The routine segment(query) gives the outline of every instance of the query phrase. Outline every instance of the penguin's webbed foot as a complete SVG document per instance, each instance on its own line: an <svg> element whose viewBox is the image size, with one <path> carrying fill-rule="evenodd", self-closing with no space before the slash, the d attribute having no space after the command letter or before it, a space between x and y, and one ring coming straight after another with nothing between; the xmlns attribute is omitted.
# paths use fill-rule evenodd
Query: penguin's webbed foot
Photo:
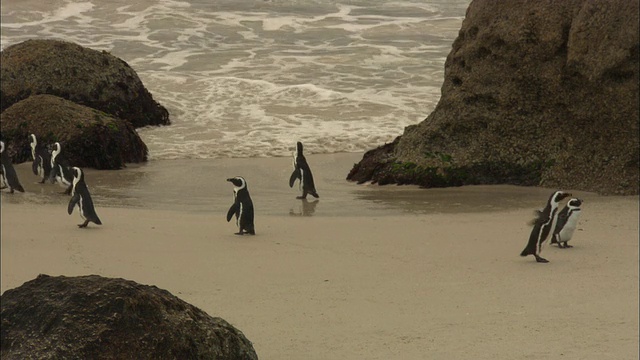
<svg viewBox="0 0 640 360"><path fill-rule="evenodd" d="M236 235L244 235L244 232L236 232L238 233L233 233Z"/></svg>
<svg viewBox="0 0 640 360"><path fill-rule="evenodd" d="M306 196L297 196L296 199L306 199Z"/></svg>
<svg viewBox="0 0 640 360"><path fill-rule="evenodd" d="M550 262L548 260L541 257L537 255L535 255L536 261L540 263L546 263Z"/></svg>
<svg viewBox="0 0 640 360"><path fill-rule="evenodd" d="M570 245L568 245L565 241L564 246L566 248L571 248L574 246Z"/></svg>

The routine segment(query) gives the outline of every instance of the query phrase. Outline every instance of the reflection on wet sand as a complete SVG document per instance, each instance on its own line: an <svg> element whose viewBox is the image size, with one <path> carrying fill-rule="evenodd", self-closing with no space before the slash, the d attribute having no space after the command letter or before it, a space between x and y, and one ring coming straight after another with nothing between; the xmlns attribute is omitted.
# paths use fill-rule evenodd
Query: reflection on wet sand
<svg viewBox="0 0 640 360"><path fill-rule="evenodd" d="M290 174L290 158L249 158L193 159L150 161L145 164L131 164L123 170L103 170L85 169L85 176L96 207L140 207L144 208L196 212L226 213L233 195L225 179L238 175L247 179L257 215L322 216L377 216L384 215L506 211L525 208L533 210L540 208L554 189L505 185L483 185L436 189L424 189L413 186L382 186L367 184L358 185L344 179L353 163L361 158L362 154L347 154L309 155L314 164L316 184L323 194L321 212L317 207L319 200L294 200L288 181ZM2 194L2 201L50 204L57 203L67 205L70 196L59 194L61 188L54 184L37 184L37 179L31 171L29 163L15 165L26 192L18 194ZM582 198L589 197L590 201L603 198L594 194L575 192L576 196Z"/></svg>
<svg viewBox="0 0 640 360"><path fill-rule="evenodd" d="M310 202L305 198L301 199L301 203L299 207L298 211L294 211L294 209L290 209L289 215L292 216L311 216L315 213L317 204L318 204L319 200L315 200L311 202Z"/></svg>
<svg viewBox="0 0 640 360"><path fill-rule="evenodd" d="M543 188L522 187L507 185L476 185L459 187L423 189L416 187L389 186L379 191L355 191L356 199L373 203L388 208L395 208L402 212L417 213L450 213L473 212L500 211L512 209L527 208L536 209L543 205L552 190Z"/></svg>

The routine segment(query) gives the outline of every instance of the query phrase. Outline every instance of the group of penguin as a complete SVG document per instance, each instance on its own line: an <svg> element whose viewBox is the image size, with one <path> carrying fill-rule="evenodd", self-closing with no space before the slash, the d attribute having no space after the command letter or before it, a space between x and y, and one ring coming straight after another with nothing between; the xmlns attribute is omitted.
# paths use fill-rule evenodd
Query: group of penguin
<svg viewBox="0 0 640 360"><path fill-rule="evenodd" d="M533 255L538 263L547 263L548 260L540 256L544 244L551 234L551 244L556 244L560 248L571 248L568 242L572 237L581 214L581 207L583 200L576 198L571 198L562 210L558 211L560 202L564 199L573 196L570 193L559 190L554 192L549 198L545 207L541 210L537 210L535 218L531 221L532 229L527 245L520 255L523 256Z"/></svg>
<svg viewBox="0 0 640 360"><path fill-rule="evenodd" d="M68 213L72 214L74 207L78 206L80 215L85 221L77 227L84 228L91 222L99 225L103 225L95 210L93 202L84 178L84 172L78 167L70 167L68 162L61 154L62 149L59 141L50 146L39 144L35 134L30 134L29 137L33 162L32 167L33 173L41 178L40 184L44 184L48 180L52 183L57 183L66 188L63 193L71 196L68 206ZM241 175L226 180L233 184L234 201L227 213L227 222L235 216L238 229L237 235L251 234L255 235L253 202L249 193L246 180ZM301 142L297 142L295 151L293 155L293 170L289 182L291 188L298 179L303 194L297 199L305 199L309 193L316 198L319 198L314 182L312 173L303 153L303 146ZM24 192L10 158L5 149L5 141L0 141L1 162L0 173L1 189L9 188L10 192L18 191Z"/></svg>
<svg viewBox="0 0 640 360"><path fill-rule="evenodd" d="M66 188L64 194L70 194L71 198L68 205L68 214L72 214L74 207L78 206L80 215L85 221L77 226L81 228L87 227L89 222L101 225L101 221L97 215L87 186L84 179L84 172L78 167L71 167L61 155L61 145L57 142L48 147L38 144L36 135L29 135L33 162L32 169L35 175L40 176L42 185L47 179L52 183L57 183ZM562 210L558 212L560 202L573 195L567 192L559 190L554 192L549 198L545 207L541 210L537 210L535 218L531 223L533 227L527 245L520 255L524 256L533 255L537 262L544 263L549 261L540 256L544 244L551 234L551 244L556 244L560 248L571 248L568 242L572 237L577 225L581 212L582 199L571 198ZM226 217L228 222L235 216L238 229L237 235L255 235L254 214L254 207L245 179L241 176L226 179L233 184L234 201L227 213ZM319 197L315 187L312 173L303 153L303 144L298 141L293 156L293 171L288 182L291 188L298 179L303 194L296 199L305 199L309 194L317 198ZM16 190L24 192L6 150L4 141L0 141L1 164L0 171L0 189L8 188L12 194Z"/></svg>
<svg viewBox="0 0 640 360"><path fill-rule="evenodd" d="M242 235L246 234L255 235L254 216L254 209L252 201L248 191L246 180L242 176L226 179L233 184L234 201L227 213L227 221L229 222L235 214L237 226L239 230L235 235ZM296 145L296 149L293 154L293 171L290 177L289 186L292 187L298 179L299 185L302 191L302 195L295 198L300 199L305 199L310 194L316 198L320 198L316 190L312 173L303 153L303 147L302 143L298 141Z"/></svg>
<svg viewBox="0 0 640 360"><path fill-rule="evenodd" d="M61 154L62 148L59 142L55 142L53 145L47 146L38 143L36 135L30 133L29 137L33 162L32 169L34 174L41 178L40 184L44 184L48 180L52 183L57 183L66 189L63 193L71 196L67 209L70 216L75 207L79 208L80 215L85 221L77 226L84 229L91 222L101 226L103 224L96 213L91 196L85 182L83 170L78 167L69 166L68 162ZM0 141L1 158L0 179L1 184L0 189L9 188L10 193L14 193L14 189L20 192L25 191L20 182L5 147L5 141Z"/></svg>

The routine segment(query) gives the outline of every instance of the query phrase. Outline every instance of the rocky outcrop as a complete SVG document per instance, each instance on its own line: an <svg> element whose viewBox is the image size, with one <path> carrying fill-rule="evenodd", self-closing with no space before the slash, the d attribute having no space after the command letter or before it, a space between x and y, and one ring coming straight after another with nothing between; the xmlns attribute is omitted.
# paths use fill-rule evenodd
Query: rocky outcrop
<svg viewBox="0 0 640 360"><path fill-rule="evenodd" d="M33 132L41 144L61 143L64 156L72 166L89 167L100 169L118 169L125 167L125 163L139 163L147 160L148 149L131 124L124 120L113 117L103 112L51 95L34 95L13 105L0 114L0 121L2 128L2 136L8 141L13 162L18 163L32 159L28 135Z"/></svg>
<svg viewBox="0 0 640 360"><path fill-rule="evenodd" d="M210 316L201 310L154 286L141 285L129 280L101 277L96 275L73 277L39 275L36 279L28 282L17 288L5 291L1 298L0 326L1 341L0 358L5 359L188 359L256 360L257 356L250 341L237 329L221 318Z"/></svg>
<svg viewBox="0 0 640 360"><path fill-rule="evenodd" d="M639 160L638 132L639 74L638 0L611 0L526 1L474 0L469 6L459 34L445 63L445 77L440 101L432 113L420 124L408 127L396 141L366 153L362 161L354 166L347 178L359 182L371 181L381 183L417 184L427 187L436 187L472 184L498 184L535 185L599 192L605 194L638 194Z"/></svg>
<svg viewBox="0 0 640 360"><path fill-rule="evenodd" d="M14 104L32 95L43 94L54 95L79 104L94 108L111 115L129 121L135 128L150 125L166 125L170 122L167 110L155 101L142 83L135 71L124 61L106 52L91 49L72 43L55 40L40 39L27 41L7 47L0 54L0 107L2 111Z"/></svg>

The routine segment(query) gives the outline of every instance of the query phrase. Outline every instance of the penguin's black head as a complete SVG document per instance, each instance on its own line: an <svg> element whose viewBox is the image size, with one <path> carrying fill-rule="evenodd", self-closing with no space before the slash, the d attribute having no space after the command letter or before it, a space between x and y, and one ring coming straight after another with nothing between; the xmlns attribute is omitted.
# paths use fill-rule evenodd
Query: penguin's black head
<svg viewBox="0 0 640 360"><path fill-rule="evenodd" d="M581 199L573 198L568 202L568 206L575 208L579 208L581 205L583 201Z"/></svg>
<svg viewBox="0 0 640 360"><path fill-rule="evenodd" d="M557 191L552 195L551 199L553 202L558 203L564 199L572 195L570 193L562 191Z"/></svg>
<svg viewBox="0 0 640 360"><path fill-rule="evenodd" d="M241 188L245 187L246 186L246 182L244 178L239 176L235 176L237 177L229 178L225 181L227 181L231 182L234 186Z"/></svg>
<svg viewBox="0 0 640 360"><path fill-rule="evenodd" d="M297 143L297 151L298 155L302 155L303 153L303 145L299 140Z"/></svg>
<svg viewBox="0 0 640 360"><path fill-rule="evenodd" d="M72 170L72 174L73 172L74 179L78 179L78 181L82 181L84 179L84 175L82 170L81 169L77 167L73 167Z"/></svg>

